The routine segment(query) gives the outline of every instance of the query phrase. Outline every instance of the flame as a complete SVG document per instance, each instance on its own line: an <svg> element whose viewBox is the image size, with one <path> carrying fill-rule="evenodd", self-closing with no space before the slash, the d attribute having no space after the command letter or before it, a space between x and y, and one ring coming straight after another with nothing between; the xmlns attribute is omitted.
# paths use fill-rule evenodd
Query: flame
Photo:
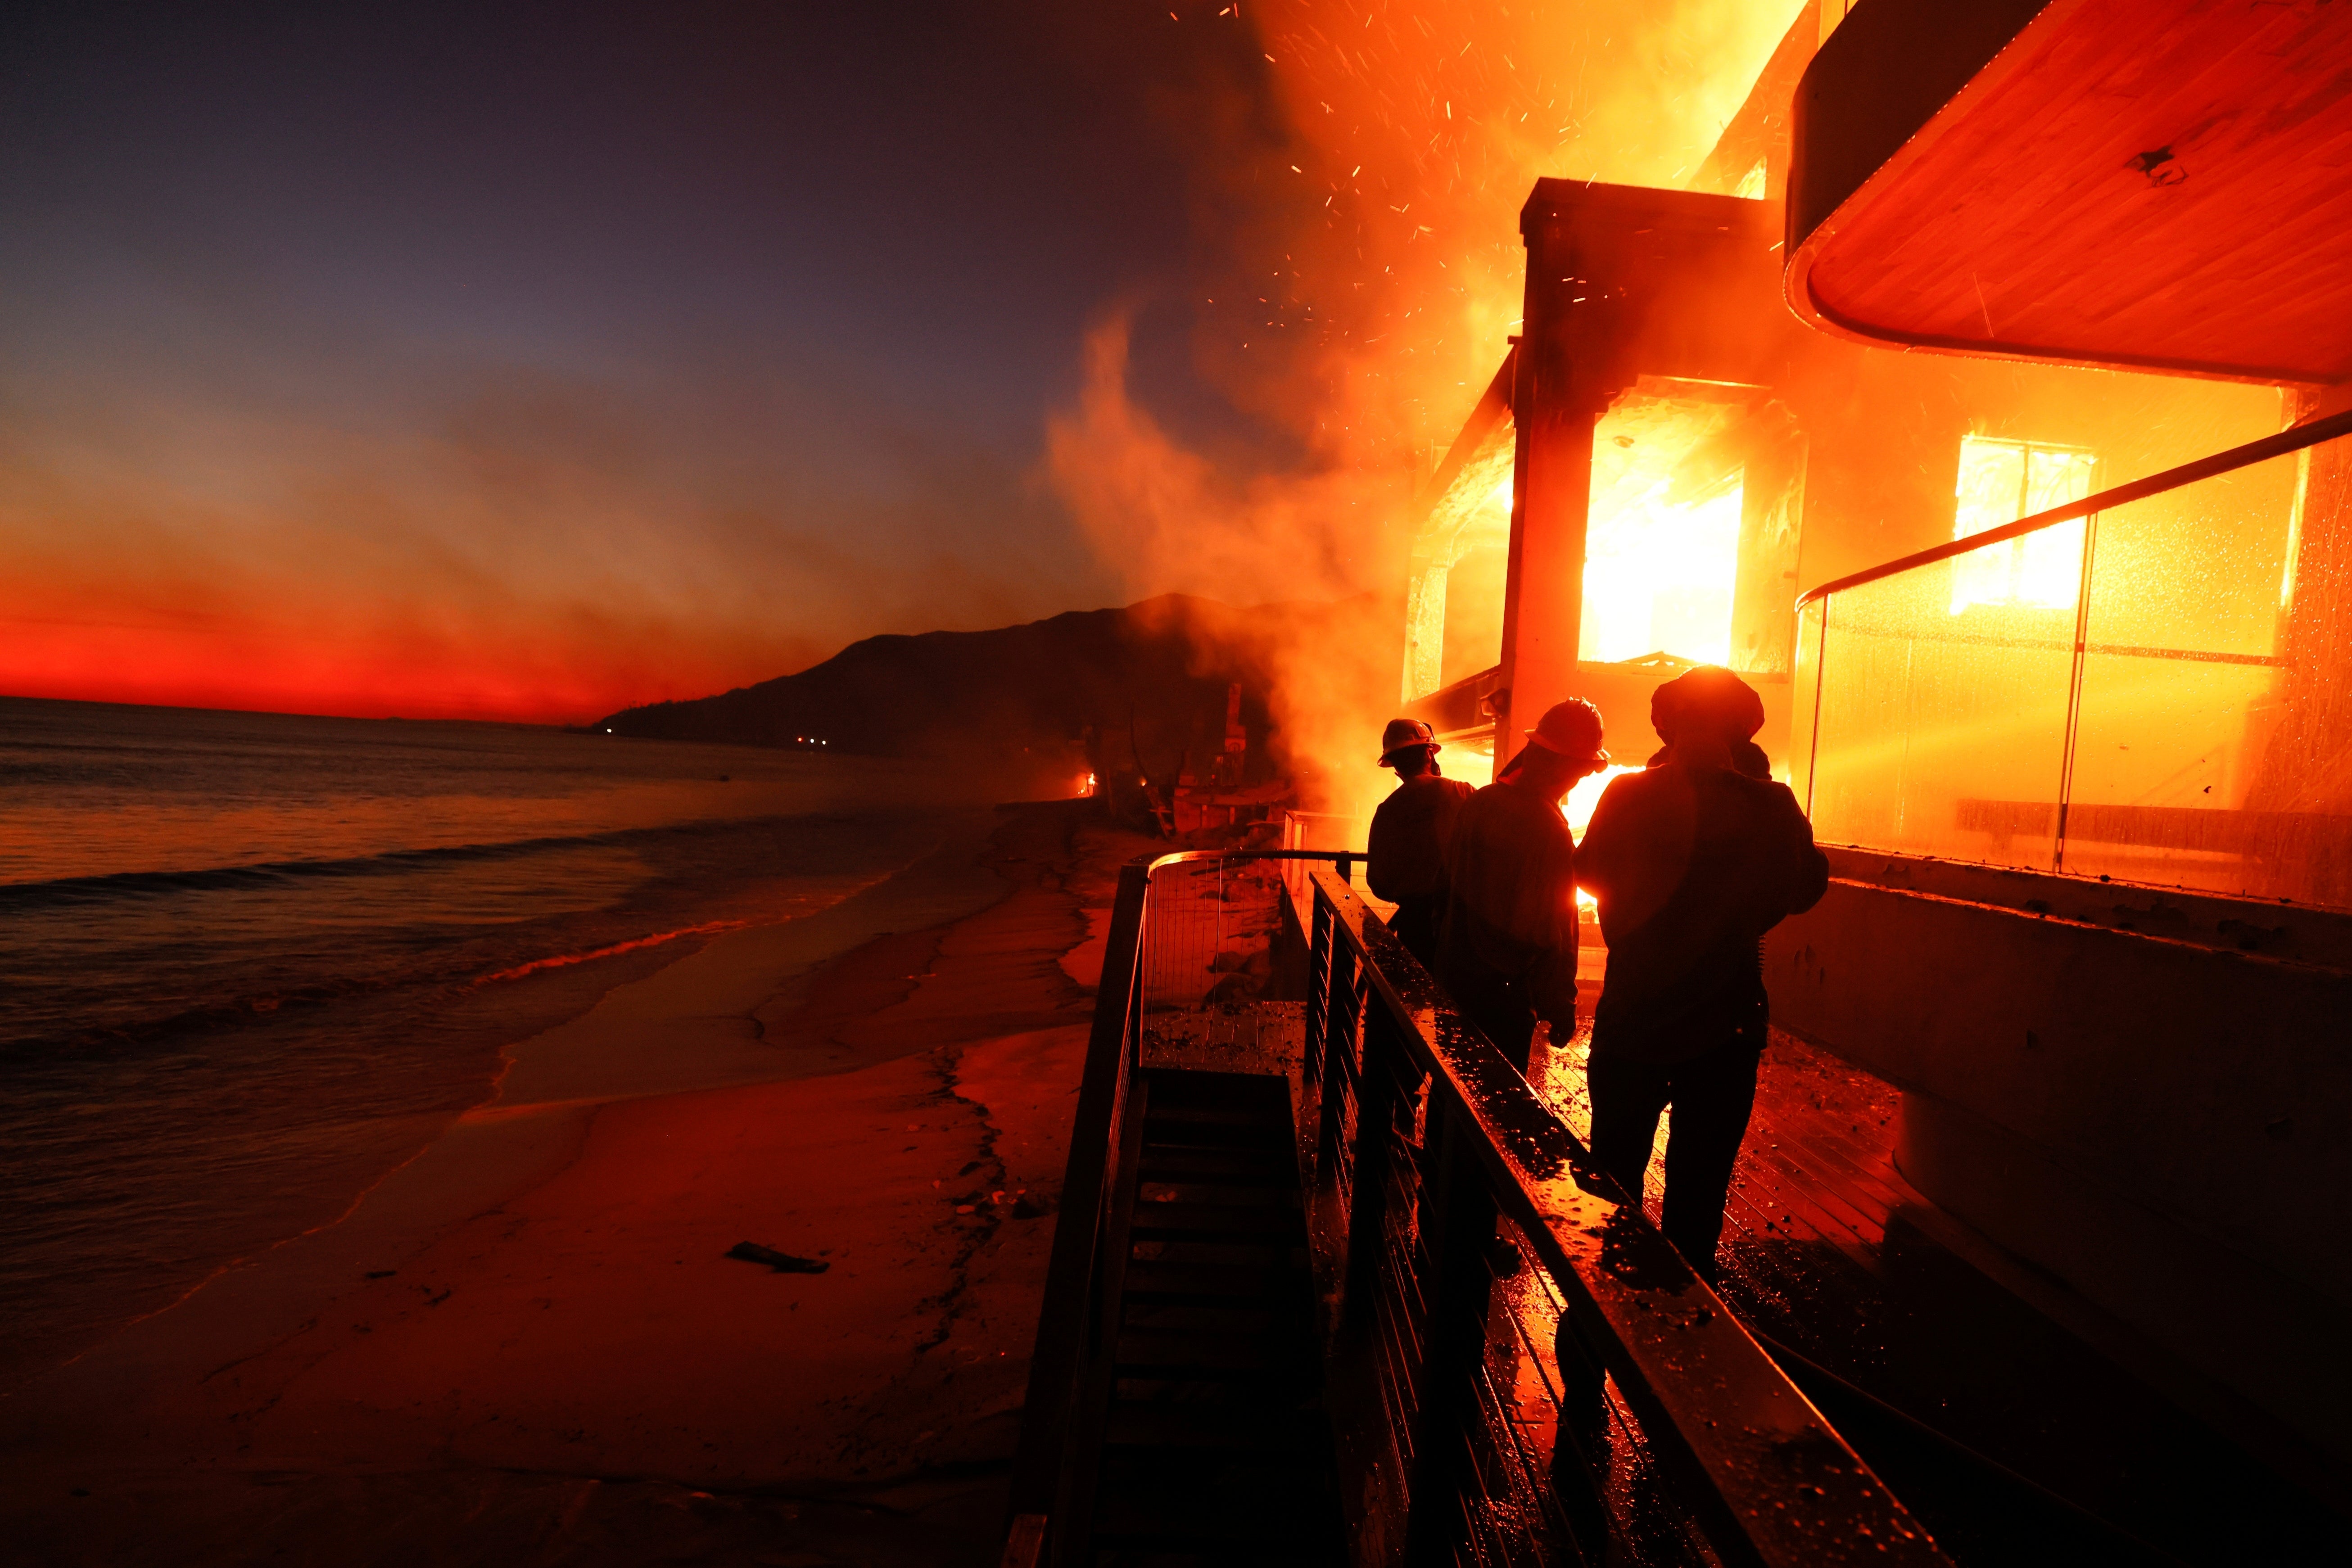
<svg viewBox="0 0 2352 1568"><path fill-rule="evenodd" d="M1735 405L1632 395L1620 400L1596 426L1580 658L1612 662L1662 652L1703 664L1727 664L1744 490L1740 471L1709 460L1710 440L1732 423Z"/></svg>
<svg viewBox="0 0 2352 1568"><path fill-rule="evenodd" d="M1592 814L1609 783L1622 774L1643 771L1639 765L1612 763L1601 772L1579 782L1571 790L1561 809L1574 834L1580 839L1589 826Z"/></svg>

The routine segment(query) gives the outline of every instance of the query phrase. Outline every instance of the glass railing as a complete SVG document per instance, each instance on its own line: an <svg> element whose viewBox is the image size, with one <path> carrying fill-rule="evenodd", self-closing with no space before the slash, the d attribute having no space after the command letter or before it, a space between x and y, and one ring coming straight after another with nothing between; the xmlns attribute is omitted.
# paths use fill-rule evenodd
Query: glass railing
<svg viewBox="0 0 2352 1568"><path fill-rule="evenodd" d="M1822 842L2221 893L2352 908L2352 415L2331 417L1824 585L1801 601L1792 736L1798 785Z"/></svg>

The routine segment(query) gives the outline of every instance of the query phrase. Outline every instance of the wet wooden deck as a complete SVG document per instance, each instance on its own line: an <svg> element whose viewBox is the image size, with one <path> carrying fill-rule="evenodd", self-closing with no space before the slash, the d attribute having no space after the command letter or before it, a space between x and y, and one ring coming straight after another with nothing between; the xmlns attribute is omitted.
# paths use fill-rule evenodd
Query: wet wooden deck
<svg viewBox="0 0 2352 1568"><path fill-rule="evenodd" d="M2352 1527L2162 1390L2119 1365L2087 1308L2069 1329L2020 1291L2065 1312L2063 1286L2041 1280L1912 1189L1895 1163L1902 1097L1890 1084L1777 1030L1764 1059L1754 1116L1735 1176L1722 1249L1720 1293L1777 1354L1789 1351L1874 1401L1933 1433L1917 1443L1918 1487L1945 1484L1944 1472L1967 1468L1965 1449L2058 1498L2147 1548L2142 1561L2224 1563L2345 1561L2352 1552ZM1538 1050L1529 1076L1580 1138L1590 1134L1584 1079L1585 1029L1561 1051ZM1645 1199L1657 1216L1671 1112L1654 1152ZM1914 1495L1905 1499L1929 1517L1935 1501ZM1964 1563L1972 1559L1960 1541L1946 1540Z"/></svg>

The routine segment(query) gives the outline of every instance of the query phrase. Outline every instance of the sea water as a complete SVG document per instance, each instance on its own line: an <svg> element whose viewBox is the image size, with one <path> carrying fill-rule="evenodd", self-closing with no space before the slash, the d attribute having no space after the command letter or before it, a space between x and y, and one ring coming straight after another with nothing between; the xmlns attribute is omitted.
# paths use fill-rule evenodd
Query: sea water
<svg viewBox="0 0 2352 1568"><path fill-rule="evenodd" d="M898 764L824 754L641 741L526 726L320 719L0 699L0 1389L58 1362L126 1321L170 1303L213 1271L343 1213L358 1194L491 1091L504 1047L587 1008L606 988L681 955L716 931L813 913L937 849L960 814L934 783Z"/></svg>

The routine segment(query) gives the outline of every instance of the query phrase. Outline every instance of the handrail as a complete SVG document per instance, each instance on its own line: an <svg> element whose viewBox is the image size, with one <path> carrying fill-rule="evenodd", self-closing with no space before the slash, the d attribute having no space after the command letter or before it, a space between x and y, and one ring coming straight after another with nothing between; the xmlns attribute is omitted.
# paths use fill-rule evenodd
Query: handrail
<svg viewBox="0 0 2352 1568"><path fill-rule="evenodd" d="M1365 852L1357 850L1303 850L1299 849L1241 850L1211 849L1171 852L1153 858L1148 863L1147 875L1155 874L1162 868L1177 864L1213 860L1224 861L1280 859L1288 860L1322 860L1339 862L1343 865L1365 858Z"/></svg>
<svg viewBox="0 0 2352 1568"><path fill-rule="evenodd" d="M1032 1568L1045 1542L1046 1521L1058 1510L1067 1441L1084 1364L1114 1142L1124 1109L1149 872L1140 858L1121 867L1074 1121L1010 1485L1007 1563Z"/></svg>
<svg viewBox="0 0 2352 1568"><path fill-rule="evenodd" d="M1796 602L1797 612L1828 596L1927 565L2018 538L2305 448L2352 432L2352 410L2347 410L2151 475L1985 531L1945 542L1819 585L1802 594Z"/></svg>
<svg viewBox="0 0 2352 1568"><path fill-rule="evenodd" d="M1440 985L1345 882L1313 870L1316 892L1415 1066L1431 1076L1433 1123L1440 1107L1469 1122L1469 1143L1502 1210L1519 1226L1564 1297L1579 1339L1597 1351L1661 1456L1677 1472L1711 1542L1728 1562L1799 1566L1850 1561L1936 1565L1948 1560L1710 1289L1606 1175L1507 1058L1454 1010Z"/></svg>

